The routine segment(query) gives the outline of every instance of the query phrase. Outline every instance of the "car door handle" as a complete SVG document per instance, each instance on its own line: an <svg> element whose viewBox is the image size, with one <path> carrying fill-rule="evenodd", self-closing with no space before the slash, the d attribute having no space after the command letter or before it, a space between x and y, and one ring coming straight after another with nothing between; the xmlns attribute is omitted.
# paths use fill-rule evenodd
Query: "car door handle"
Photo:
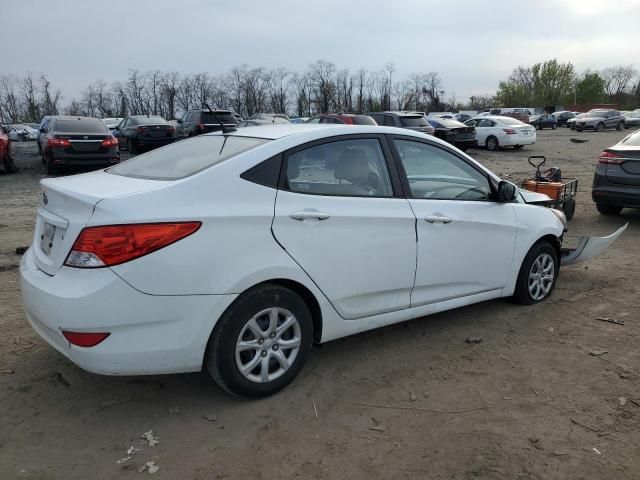
<svg viewBox="0 0 640 480"><path fill-rule="evenodd" d="M447 224L452 222L452 220L450 217L440 216L436 216L430 215L432 216L427 216L425 217L425 221L426 221L433 224L434 223L440 223Z"/></svg>
<svg viewBox="0 0 640 480"><path fill-rule="evenodd" d="M295 220L302 221L308 219L326 220L326 219L330 218L330 215L326 213L315 211L299 211L297 212L293 212L289 214L289 217Z"/></svg>

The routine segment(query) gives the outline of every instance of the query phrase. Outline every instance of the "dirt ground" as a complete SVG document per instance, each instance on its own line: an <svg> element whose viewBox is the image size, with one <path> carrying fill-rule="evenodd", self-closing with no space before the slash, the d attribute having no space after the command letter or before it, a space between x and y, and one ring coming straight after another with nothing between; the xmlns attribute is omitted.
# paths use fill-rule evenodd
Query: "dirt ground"
<svg viewBox="0 0 640 480"><path fill-rule="evenodd" d="M591 179L599 152L629 132L577 133L565 129L539 132L537 144L519 151L469 151L495 172L515 181L531 173L527 155L543 154L567 176L581 179L576 216L570 224L569 235L608 234L629 220L630 228L601 259L562 269L553 297L541 304L525 308L505 301L492 301L339 340L314 349L300 377L281 394L257 402L228 397L203 374L144 377L105 377L81 371L38 337L26 323L20 298L16 248L31 243L42 168L33 143L14 144L14 154L20 174L0 176L0 479L122 479L138 477L138 468L151 460L160 468L154 479L404 478L409 479L640 479L640 242L640 211L624 210L620 217L599 216L590 198ZM151 447L139 437L152 429L160 444ZM597 321L598 316L624 321L624 325ZM131 446L137 448L130 459L118 464ZM469 335L483 338L479 345L464 342ZM580 145L569 142L572 136L590 140Z"/></svg>

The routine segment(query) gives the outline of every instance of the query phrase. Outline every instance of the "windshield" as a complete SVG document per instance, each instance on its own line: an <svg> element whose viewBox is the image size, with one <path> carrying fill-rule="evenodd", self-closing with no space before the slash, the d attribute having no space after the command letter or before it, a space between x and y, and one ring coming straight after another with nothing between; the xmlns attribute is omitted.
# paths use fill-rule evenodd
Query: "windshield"
<svg viewBox="0 0 640 480"><path fill-rule="evenodd" d="M404 127L423 127L429 125L423 116L401 116L400 119L401 125Z"/></svg>
<svg viewBox="0 0 640 480"><path fill-rule="evenodd" d="M202 123L209 124L214 124L219 125L220 121L224 124L232 124L236 125L237 121L234 115L230 113L220 112L219 113L213 112L201 112L201 119Z"/></svg>
<svg viewBox="0 0 640 480"><path fill-rule="evenodd" d="M105 124L101 121L97 119L84 119L80 120L57 120L53 131L61 133L105 133L107 130Z"/></svg>
<svg viewBox="0 0 640 480"><path fill-rule="evenodd" d="M144 154L105 170L113 174L137 178L161 180L175 180L189 176L217 164L269 141L266 139L236 136L205 135L173 144Z"/></svg>
<svg viewBox="0 0 640 480"><path fill-rule="evenodd" d="M505 119L501 119L501 122L506 125L513 126L519 126L526 125L525 123L516 119L512 118L503 118Z"/></svg>
<svg viewBox="0 0 640 480"><path fill-rule="evenodd" d="M163 117L155 116L146 116L142 117L134 117L133 119L136 125L149 125L162 124L166 124L168 123Z"/></svg>
<svg viewBox="0 0 640 480"><path fill-rule="evenodd" d="M606 111L602 110L595 110L597 111L588 112L586 115L586 116L593 117L604 117L606 113Z"/></svg>

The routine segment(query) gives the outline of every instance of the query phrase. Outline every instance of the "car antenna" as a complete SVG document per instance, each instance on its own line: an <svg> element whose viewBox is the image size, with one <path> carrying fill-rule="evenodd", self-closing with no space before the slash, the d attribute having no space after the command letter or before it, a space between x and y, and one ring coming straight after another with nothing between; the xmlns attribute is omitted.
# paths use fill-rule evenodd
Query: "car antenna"
<svg viewBox="0 0 640 480"><path fill-rule="evenodd" d="M223 134L231 133L237 131L237 129L232 127L228 127L224 125L224 124L220 119L217 113L213 112L213 111L209 105L205 102L203 102L204 105L215 118L217 122L221 127L222 131Z"/></svg>

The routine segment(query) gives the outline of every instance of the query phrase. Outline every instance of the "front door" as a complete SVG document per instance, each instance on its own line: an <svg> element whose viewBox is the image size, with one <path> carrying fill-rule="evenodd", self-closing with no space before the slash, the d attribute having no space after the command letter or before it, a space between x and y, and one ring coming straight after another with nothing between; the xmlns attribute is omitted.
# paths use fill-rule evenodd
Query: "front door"
<svg viewBox="0 0 640 480"><path fill-rule="evenodd" d="M410 304L410 293L414 283L416 254L415 217L406 198L400 196L396 173L396 189L389 169L390 159L384 138L376 135L368 136L343 135L328 141L296 149L285 156L285 181L277 196L273 231L277 240L323 292L340 315L346 319L354 319L407 308Z"/></svg>
<svg viewBox="0 0 640 480"><path fill-rule="evenodd" d="M507 283L514 252L516 232L516 220L513 205L493 202L488 175L471 162L458 156L444 146L437 146L424 141L398 137L393 140L397 156L404 171L401 174L411 197L409 201L417 218L418 253L415 286L412 293L411 307L502 289Z"/></svg>

